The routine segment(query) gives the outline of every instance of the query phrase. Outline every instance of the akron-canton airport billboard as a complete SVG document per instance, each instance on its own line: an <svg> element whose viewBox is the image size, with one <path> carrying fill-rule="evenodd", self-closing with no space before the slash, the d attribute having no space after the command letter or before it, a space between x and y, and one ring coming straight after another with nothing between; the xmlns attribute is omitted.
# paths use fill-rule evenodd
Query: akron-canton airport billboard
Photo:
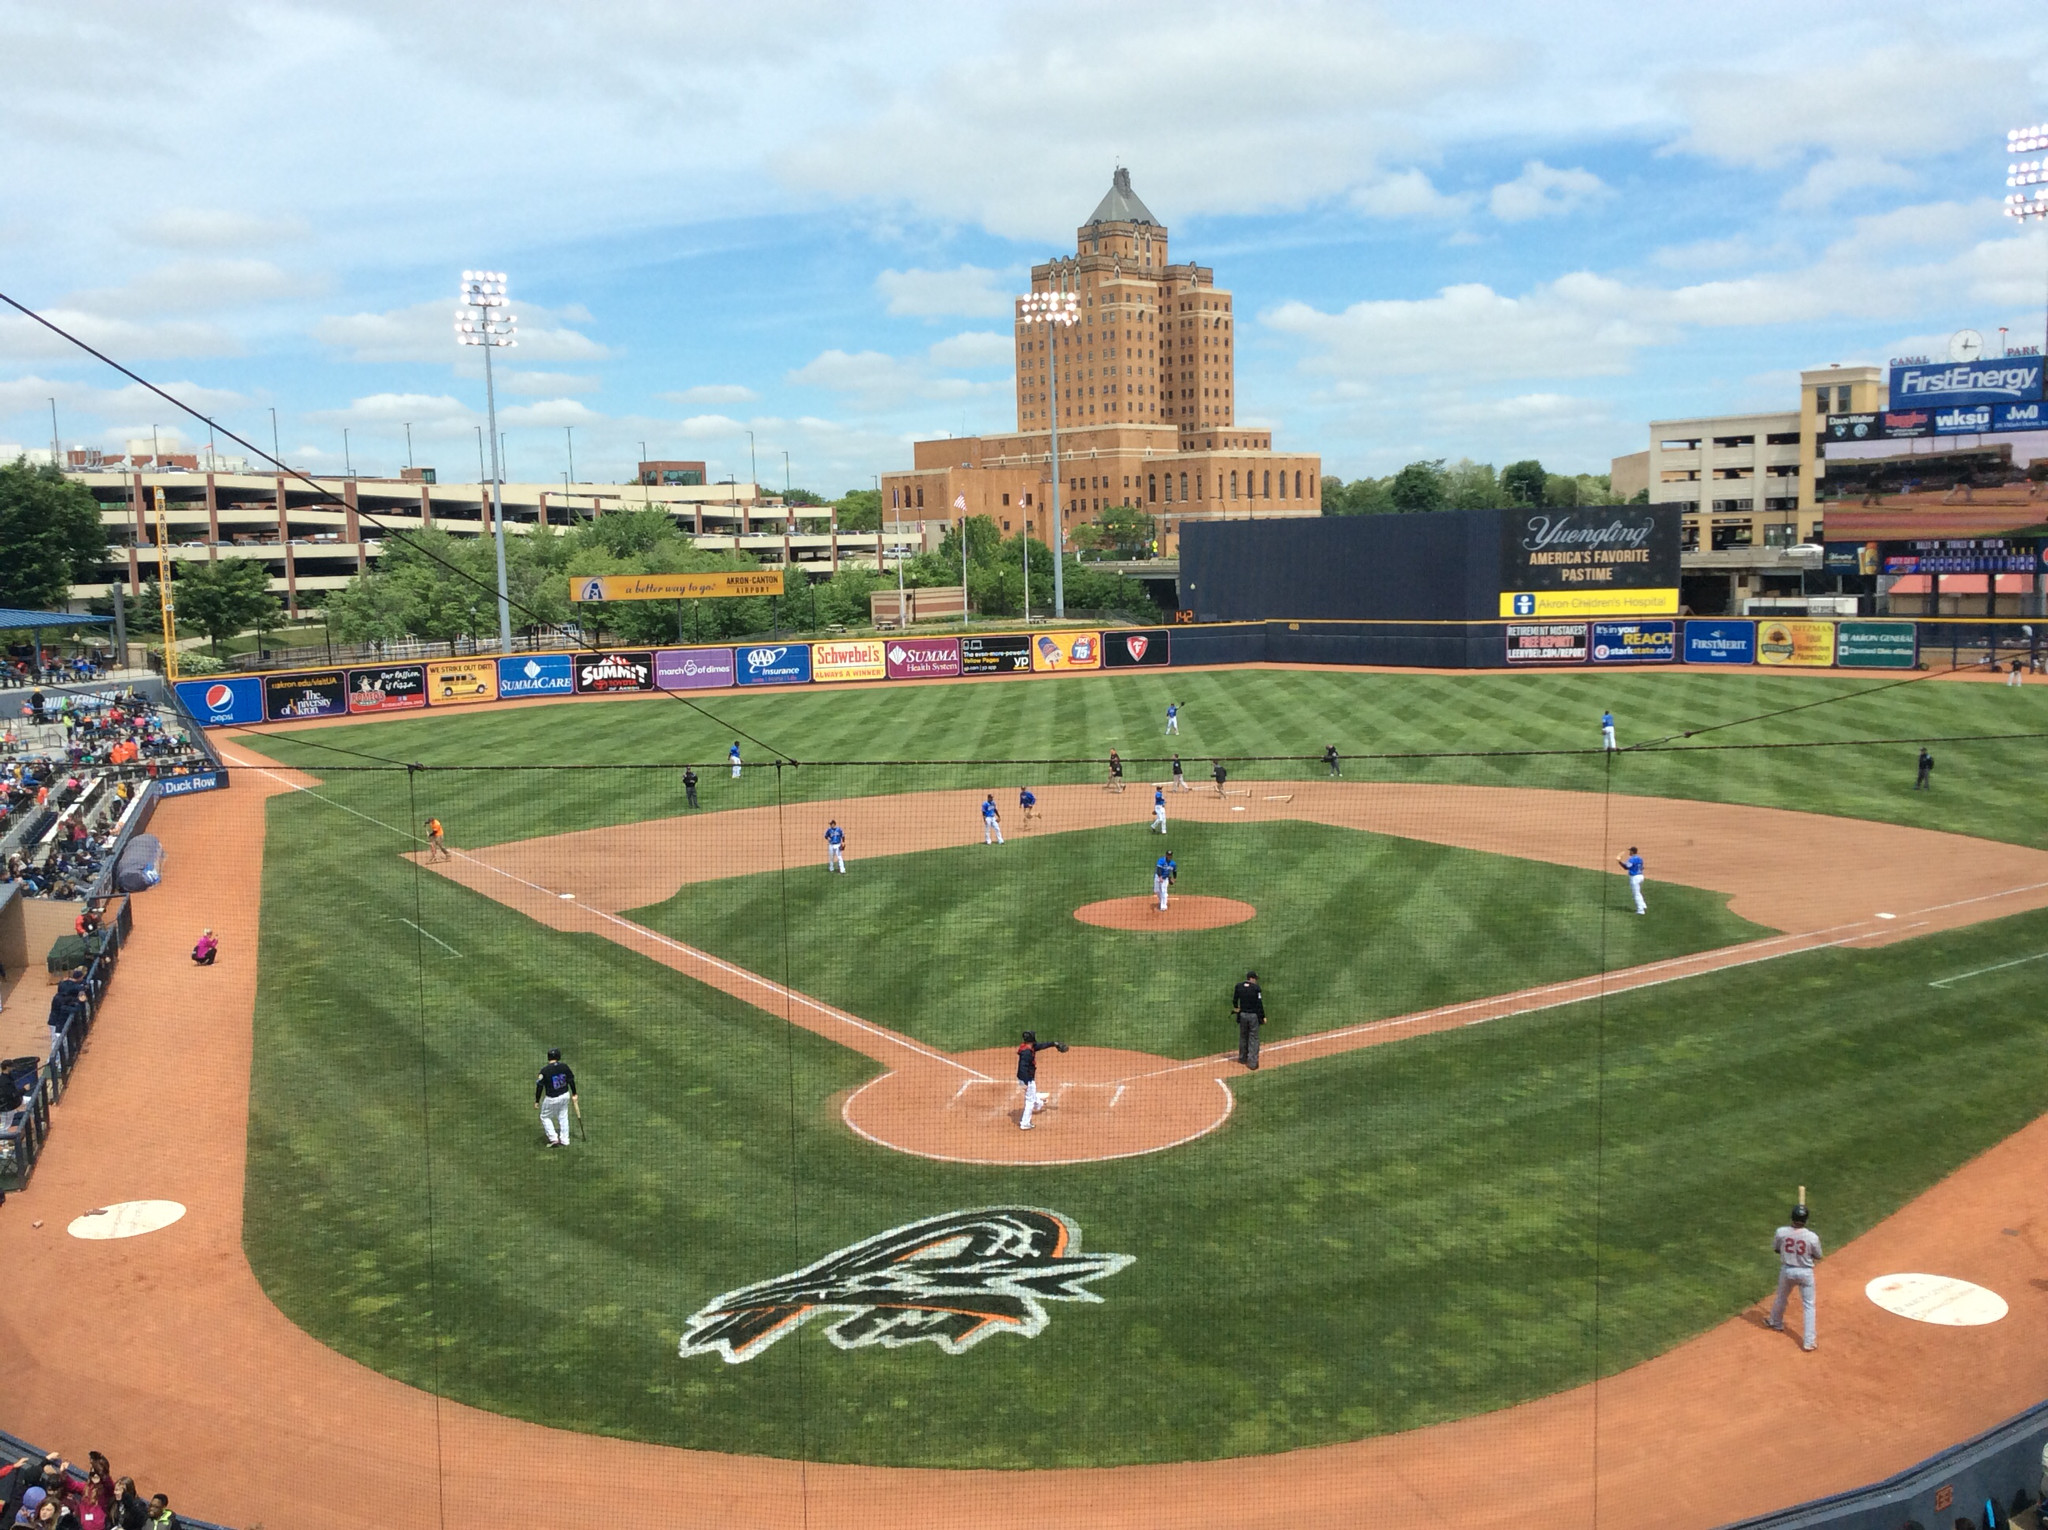
<svg viewBox="0 0 2048 1530"><path fill-rule="evenodd" d="M1676 505L1508 509L1501 512L1499 615L1504 618L1675 616L1679 608L1680 511Z"/></svg>

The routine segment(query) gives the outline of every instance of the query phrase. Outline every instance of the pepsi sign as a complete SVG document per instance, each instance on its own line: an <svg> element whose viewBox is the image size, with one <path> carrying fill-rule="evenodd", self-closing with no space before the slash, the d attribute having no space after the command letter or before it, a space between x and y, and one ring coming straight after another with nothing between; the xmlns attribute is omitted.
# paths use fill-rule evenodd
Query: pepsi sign
<svg viewBox="0 0 2048 1530"><path fill-rule="evenodd" d="M263 722L263 699L261 682L258 677L247 676L227 679L178 681L175 687L179 700L198 723L206 727L220 727Z"/></svg>

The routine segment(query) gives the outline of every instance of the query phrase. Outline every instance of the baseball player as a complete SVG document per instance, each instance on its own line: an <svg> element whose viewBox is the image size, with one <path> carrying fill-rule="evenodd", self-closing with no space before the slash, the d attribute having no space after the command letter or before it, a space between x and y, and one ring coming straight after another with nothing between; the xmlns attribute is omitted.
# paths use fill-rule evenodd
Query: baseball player
<svg viewBox="0 0 2048 1530"><path fill-rule="evenodd" d="M1001 845L1004 841L999 816L999 811L995 803L992 792L986 796L980 810L984 821L984 843Z"/></svg>
<svg viewBox="0 0 2048 1530"><path fill-rule="evenodd" d="M742 762L739 742L735 740L731 746L728 756L732 779L740 779L742 772Z"/></svg>
<svg viewBox="0 0 2048 1530"><path fill-rule="evenodd" d="M445 861L453 859L445 844L445 830L438 818L430 817L425 823L428 839L428 861Z"/></svg>
<svg viewBox="0 0 2048 1530"><path fill-rule="evenodd" d="M1803 1350L1816 1350L1816 1295L1814 1265L1822 1257L1821 1240L1807 1228L1808 1208L1802 1204L1792 1207L1790 1224L1777 1228L1772 1246L1781 1263L1776 1294L1766 1326L1781 1332L1788 1295L1794 1286L1801 1288L1804 1312Z"/></svg>
<svg viewBox="0 0 2048 1530"><path fill-rule="evenodd" d="M687 806L691 809L697 809L699 804L697 793L698 781L697 775L692 767L687 766L683 775L683 783L686 793Z"/></svg>
<svg viewBox="0 0 2048 1530"><path fill-rule="evenodd" d="M1612 711L1603 711L1601 725L1604 750L1613 751L1618 749L1615 733L1615 723Z"/></svg>
<svg viewBox="0 0 2048 1530"><path fill-rule="evenodd" d="M1333 743L1326 746L1323 757L1331 778L1341 777L1341 765L1337 748Z"/></svg>
<svg viewBox="0 0 2048 1530"><path fill-rule="evenodd" d="M1179 731L1178 722L1180 709L1177 702L1170 702L1166 710L1166 735L1177 735Z"/></svg>
<svg viewBox="0 0 2048 1530"><path fill-rule="evenodd" d="M1123 764L1118 751L1111 749L1108 759L1108 777L1105 784L1107 790L1118 792L1123 791Z"/></svg>
<svg viewBox="0 0 2048 1530"><path fill-rule="evenodd" d="M1915 790L1931 790L1931 776L1934 766L1934 758L1924 746L1919 750Z"/></svg>
<svg viewBox="0 0 2048 1530"><path fill-rule="evenodd" d="M1647 911L1642 890L1644 874L1644 861L1637 848L1632 845L1626 855L1617 857L1617 862L1626 873L1634 900L1636 913L1643 916Z"/></svg>
<svg viewBox="0 0 2048 1530"><path fill-rule="evenodd" d="M1157 900L1157 911L1164 912L1168 911L1169 889L1177 877L1177 867L1169 849L1161 854L1155 864L1154 889Z"/></svg>
<svg viewBox="0 0 2048 1530"><path fill-rule="evenodd" d="M1176 791L1187 791L1192 790L1185 779L1184 768L1180 757L1177 753L1172 756L1171 767L1171 774Z"/></svg>
<svg viewBox="0 0 2048 1530"><path fill-rule="evenodd" d="M1152 830L1161 834L1167 833L1166 802L1163 786L1155 784L1152 825Z"/></svg>
<svg viewBox="0 0 2048 1530"><path fill-rule="evenodd" d="M1216 785L1219 797L1226 795L1226 783L1228 775L1228 770L1220 760L1212 762L1212 776Z"/></svg>
<svg viewBox="0 0 2048 1530"><path fill-rule="evenodd" d="M1024 1101L1020 1127L1024 1130L1032 1130L1032 1116L1037 1110L1048 1107L1049 1102L1037 1087L1036 1076L1037 1072L1036 1053L1052 1047L1063 1053L1069 1049L1065 1042L1039 1043L1034 1031L1027 1030L1022 1033L1022 1041L1018 1048L1017 1078L1024 1087Z"/></svg>
<svg viewBox="0 0 2048 1530"><path fill-rule="evenodd" d="M1035 793L1027 786L1020 789L1019 800L1022 827L1027 829L1031 826L1037 801Z"/></svg>
<svg viewBox="0 0 2048 1530"><path fill-rule="evenodd" d="M1254 1071L1259 1068L1260 1029L1265 1022L1262 993L1256 971L1247 971L1245 978L1233 990L1232 1007L1239 1029L1239 1063Z"/></svg>
<svg viewBox="0 0 2048 1530"><path fill-rule="evenodd" d="M833 818L823 836L827 845L828 860L827 869L843 874L846 870L843 857L845 838L844 831Z"/></svg>
<svg viewBox="0 0 2048 1530"><path fill-rule="evenodd" d="M573 1107L580 1116L574 1072L562 1061L560 1048L550 1048L546 1065L537 1076L534 1093L548 1147L567 1146L571 1139L570 1113Z"/></svg>

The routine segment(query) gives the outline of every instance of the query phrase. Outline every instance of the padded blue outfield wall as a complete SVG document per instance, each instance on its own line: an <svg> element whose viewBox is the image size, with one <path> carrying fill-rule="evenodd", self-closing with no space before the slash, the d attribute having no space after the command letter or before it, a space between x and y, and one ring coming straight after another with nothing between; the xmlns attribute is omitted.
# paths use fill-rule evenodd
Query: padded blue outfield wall
<svg viewBox="0 0 2048 1530"><path fill-rule="evenodd" d="M769 643L722 650L698 648L567 651L459 661L470 669L496 664L499 694L449 701L433 686L392 692L406 711L575 695L845 683L880 684L923 678L991 678L1103 669L1222 666L1279 663L1327 666L1489 670L1627 667L1904 670L1994 648L2002 659L2041 651L2048 625L2018 621L1851 618L1702 618L1657 616L1565 621L1272 621L1086 631L1047 629L1064 641L1040 642L1048 634L970 632L977 651L1002 649L1002 665L961 661L959 634ZM277 674L210 677L176 683L179 702L201 727L214 728L400 708L359 705L363 670L344 667Z"/></svg>

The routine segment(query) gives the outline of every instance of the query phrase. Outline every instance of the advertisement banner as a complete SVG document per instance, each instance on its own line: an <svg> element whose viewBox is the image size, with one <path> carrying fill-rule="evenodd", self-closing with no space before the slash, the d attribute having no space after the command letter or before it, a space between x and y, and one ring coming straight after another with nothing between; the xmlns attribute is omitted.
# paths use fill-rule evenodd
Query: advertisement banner
<svg viewBox="0 0 2048 1530"><path fill-rule="evenodd" d="M605 694L626 691L646 691L654 688L653 655L648 651L611 651L574 656L574 691L578 694Z"/></svg>
<svg viewBox="0 0 2048 1530"><path fill-rule="evenodd" d="M733 598L752 596L781 596L784 592L784 574L778 570L651 575L569 576L571 602L666 599Z"/></svg>
<svg viewBox="0 0 2048 1530"><path fill-rule="evenodd" d="M1950 406L2025 401L2043 398L2041 356L2010 356L1998 359L1983 358L1970 362L1896 362L1889 371L1889 404L1894 410L1914 405Z"/></svg>
<svg viewBox="0 0 2048 1530"><path fill-rule="evenodd" d="M1924 437L1932 433L1932 413L1928 408L1895 412L1844 414L1831 415L1826 422L1823 444Z"/></svg>
<svg viewBox="0 0 2048 1530"><path fill-rule="evenodd" d="M1507 617L1675 615L1678 608L1680 512L1676 505L1514 509L1501 511L1500 616Z"/></svg>
<svg viewBox="0 0 2048 1530"><path fill-rule="evenodd" d="M1569 590L1501 593L1499 615L1506 617L1677 615L1680 595L1675 584L1671 588L1635 589L1582 588Z"/></svg>
<svg viewBox="0 0 2048 1530"><path fill-rule="evenodd" d="M1029 634L1001 634L997 635L971 635L960 638L960 666L962 675L985 675L1027 673L1032 670L1031 641Z"/></svg>
<svg viewBox="0 0 2048 1530"><path fill-rule="evenodd" d="M1979 434L1989 432L1992 427L1993 406L1989 403L1939 408L1934 411L1934 434L1941 435Z"/></svg>
<svg viewBox="0 0 2048 1530"><path fill-rule="evenodd" d="M1633 663L1672 662L1676 656L1676 622L1665 620L1633 622L1597 622L1592 625L1590 658L1597 663Z"/></svg>
<svg viewBox="0 0 2048 1530"><path fill-rule="evenodd" d="M419 709L427 704L424 666L417 664L353 669L348 670L348 708L351 713L371 713Z"/></svg>
<svg viewBox="0 0 2048 1530"><path fill-rule="evenodd" d="M1684 622L1684 661L1689 664L1747 665L1756 662L1756 625L1754 621L1710 619Z"/></svg>
<svg viewBox="0 0 2048 1530"><path fill-rule="evenodd" d="M807 683L811 677L811 648L806 644L756 646L736 651L736 678L740 685L770 685Z"/></svg>
<svg viewBox="0 0 2048 1530"><path fill-rule="evenodd" d="M2006 403L1993 406L1992 427L1994 431L2027 431L2048 429L2048 406L2040 401L2022 403Z"/></svg>
<svg viewBox="0 0 2048 1530"><path fill-rule="evenodd" d="M224 788L227 784L225 772L217 770L202 770L183 775L159 777L154 784L160 797L178 796Z"/></svg>
<svg viewBox="0 0 2048 1530"><path fill-rule="evenodd" d="M438 707L489 702L499 698L498 662L490 657L471 660L452 660L430 661L426 666L428 696L430 705Z"/></svg>
<svg viewBox="0 0 2048 1530"><path fill-rule="evenodd" d="M1547 623L1528 625L1508 625L1505 630L1506 658L1508 663L1582 663L1587 659L1589 627L1587 623Z"/></svg>
<svg viewBox="0 0 2048 1530"><path fill-rule="evenodd" d="M502 658L497 661L499 698L506 700L570 694L573 689L571 657L567 655L553 654Z"/></svg>
<svg viewBox="0 0 2048 1530"><path fill-rule="evenodd" d="M265 714L270 721L282 721L341 714L346 711L346 687L343 672L337 670L317 672L264 676Z"/></svg>
<svg viewBox="0 0 2048 1530"><path fill-rule="evenodd" d="M1149 629L1138 631L1121 631L1103 634L1103 662L1106 667L1147 667L1164 666L1170 663L1170 632L1165 629Z"/></svg>
<svg viewBox="0 0 2048 1530"><path fill-rule="evenodd" d="M961 672L961 646L959 638L903 638L890 641L885 656L888 677L893 679L933 678L958 676Z"/></svg>
<svg viewBox="0 0 2048 1530"><path fill-rule="evenodd" d="M1763 666L1831 667L1835 660L1835 624L1827 620L1767 619L1757 624L1757 662Z"/></svg>
<svg viewBox="0 0 2048 1530"><path fill-rule="evenodd" d="M735 683L735 657L732 648L689 648L657 651L654 656L654 678L656 688L669 691L728 687Z"/></svg>
<svg viewBox="0 0 2048 1530"><path fill-rule="evenodd" d="M841 640L811 644L811 678L813 682L878 680L886 677L885 644L879 640Z"/></svg>
<svg viewBox="0 0 2048 1530"><path fill-rule="evenodd" d="M1034 643L1033 669L1036 673L1068 669L1095 669L1100 667L1102 635L1098 632L1059 631L1039 634Z"/></svg>
<svg viewBox="0 0 2048 1530"><path fill-rule="evenodd" d="M260 677L250 676L228 679L178 681L175 687L180 700L198 723L206 727L215 727L258 723L264 720L263 693Z"/></svg>
<svg viewBox="0 0 2048 1530"><path fill-rule="evenodd" d="M1917 664L1917 623L1910 621L1845 621L1838 624L1836 662L1840 667L1911 669Z"/></svg>

